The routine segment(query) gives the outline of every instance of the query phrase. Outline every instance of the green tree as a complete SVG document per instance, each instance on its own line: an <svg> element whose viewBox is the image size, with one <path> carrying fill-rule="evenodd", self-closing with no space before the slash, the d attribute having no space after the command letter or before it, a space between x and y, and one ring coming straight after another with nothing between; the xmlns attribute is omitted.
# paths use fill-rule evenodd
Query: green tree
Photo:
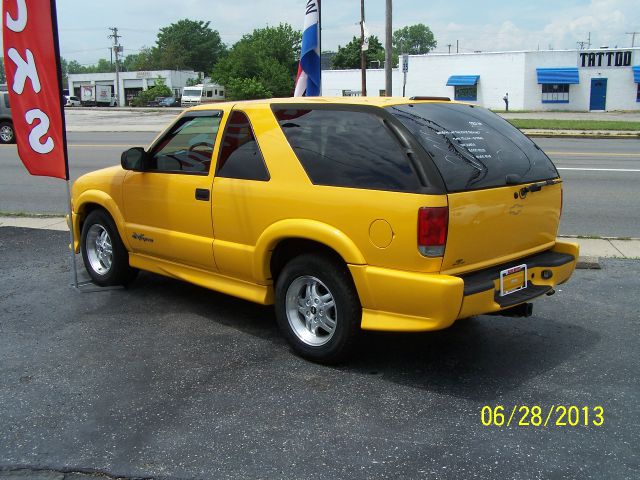
<svg viewBox="0 0 640 480"><path fill-rule="evenodd" d="M227 94L228 92L227 98L231 100L259 99L273 97L271 91L267 90L261 82L254 78L233 78L226 84Z"/></svg>
<svg viewBox="0 0 640 480"><path fill-rule="evenodd" d="M158 53L157 49L146 47L142 47L139 53L127 55L122 62L122 67L124 71L146 71L158 69Z"/></svg>
<svg viewBox="0 0 640 480"><path fill-rule="evenodd" d="M138 96L134 98L133 105L138 107L142 106L146 106L148 102L158 97L169 97L174 95L170 88L165 85L164 79L158 77L155 81L154 86L147 89L147 90L140 92Z"/></svg>
<svg viewBox="0 0 640 480"><path fill-rule="evenodd" d="M281 24L277 27L268 27L254 30L251 34L244 35L216 65L212 74L213 79L226 87L226 96L231 99L262 98L277 96L290 96L293 91L295 78L300 52L301 32L293 29L289 24Z"/></svg>
<svg viewBox="0 0 640 480"><path fill-rule="evenodd" d="M360 38L354 36L352 40L348 44L343 47L339 46L337 52L333 58L332 65L332 69L356 69L361 67L361 42ZM371 61L381 61L381 66L384 61L384 48L377 37L373 35L369 37L369 45L366 54L366 63L368 68Z"/></svg>
<svg viewBox="0 0 640 480"><path fill-rule="evenodd" d="M100 73L115 72L115 63L113 63L106 59L102 58L97 63L93 68L93 72L91 73Z"/></svg>
<svg viewBox="0 0 640 480"><path fill-rule="evenodd" d="M219 32L208 27L210 22L183 19L166 27L161 28L157 36L154 55L157 55L158 67L169 69L192 69L196 71L210 72L223 54L226 49L220 38Z"/></svg>
<svg viewBox="0 0 640 480"><path fill-rule="evenodd" d="M6 83L6 75L4 65L4 59L0 57L0 83Z"/></svg>
<svg viewBox="0 0 640 480"><path fill-rule="evenodd" d="M70 74L82 73L86 73L86 67L82 66L79 62L75 60L72 60L68 62L67 67L67 72Z"/></svg>
<svg viewBox="0 0 640 480"><path fill-rule="evenodd" d="M425 54L432 50L437 46L437 42L430 28L422 23L404 27L394 32L392 42L394 50L397 54Z"/></svg>

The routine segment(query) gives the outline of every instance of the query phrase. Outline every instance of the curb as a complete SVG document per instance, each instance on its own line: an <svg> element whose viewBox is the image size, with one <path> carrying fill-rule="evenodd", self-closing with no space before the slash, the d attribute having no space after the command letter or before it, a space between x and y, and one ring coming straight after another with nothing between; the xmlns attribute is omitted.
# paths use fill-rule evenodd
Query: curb
<svg viewBox="0 0 640 480"><path fill-rule="evenodd" d="M595 270L601 270L600 261L600 257L594 256L580 256L576 264L576 269Z"/></svg>
<svg viewBox="0 0 640 480"><path fill-rule="evenodd" d="M636 140L640 139L640 134L609 134L598 132L589 132L571 131L567 131L568 133L544 132L536 131L529 131L524 129L520 131L529 137L538 138L575 138L582 139L586 138L591 139L604 139L627 140Z"/></svg>

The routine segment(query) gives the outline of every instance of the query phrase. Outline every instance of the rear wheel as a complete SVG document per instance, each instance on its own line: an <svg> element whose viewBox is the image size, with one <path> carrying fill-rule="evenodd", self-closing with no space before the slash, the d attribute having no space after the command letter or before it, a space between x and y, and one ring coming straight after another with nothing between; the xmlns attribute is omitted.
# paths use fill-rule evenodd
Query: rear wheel
<svg viewBox="0 0 640 480"><path fill-rule="evenodd" d="M10 122L0 122L0 143L7 144L15 142L15 132L13 126Z"/></svg>
<svg viewBox="0 0 640 480"><path fill-rule="evenodd" d="M345 358L358 334L361 318L361 305L350 275L346 267L327 255L306 254L295 258L285 265L276 283L276 314L279 327L288 341L296 352L307 359L322 363L337 363Z"/></svg>
<svg viewBox="0 0 640 480"><path fill-rule="evenodd" d="M87 217L83 225L81 239L81 247L84 265L93 282L101 286L124 285L130 283L135 277L138 271L129 266L128 252L124 246L113 221L109 215L103 210L94 210Z"/></svg>

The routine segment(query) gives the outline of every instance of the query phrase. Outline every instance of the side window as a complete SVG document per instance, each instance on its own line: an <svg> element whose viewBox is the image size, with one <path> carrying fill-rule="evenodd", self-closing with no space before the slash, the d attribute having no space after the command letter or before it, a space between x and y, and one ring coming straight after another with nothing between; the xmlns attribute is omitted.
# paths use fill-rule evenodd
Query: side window
<svg viewBox="0 0 640 480"><path fill-rule="evenodd" d="M454 86L454 99L464 101L477 101L477 85L462 86L456 85L458 86Z"/></svg>
<svg viewBox="0 0 640 480"><path fill-rule="evenodd" d="M10 109L9 96L9 94L7 93L5 93L3 94L5 107Z"/></svg>
<svg viewBox="0 0 640 480"><path fill-rule="evenodd" d="M407 156L396 139L383 123L380 117L372 113L360 110L328 109L274 109L275 114L288 141L313 184L369 189L415 192L420 189L420 184Z"/></svg>
<svg viewBox="0 0 640 480"><path fill-rule="evenodd" d="M542 103L569 103L569 84L542 84Z"/></svg>
<svg viewBox="0 0 640 480"><path fill-rule="evenodd" d="M173 173L187 173L208 174L215 143L222 115L221 111L208 111L195 113L181 118L155 147L145 170Z"/></svg>
<svg viewBox="0 0 640 480"><path fill-rule="evenodd" d="M240 111L234 111L229 118L223 139L217 169L217 177L264 181L268 181L270 176L258 145L249 120L246 114Z"/></svg>

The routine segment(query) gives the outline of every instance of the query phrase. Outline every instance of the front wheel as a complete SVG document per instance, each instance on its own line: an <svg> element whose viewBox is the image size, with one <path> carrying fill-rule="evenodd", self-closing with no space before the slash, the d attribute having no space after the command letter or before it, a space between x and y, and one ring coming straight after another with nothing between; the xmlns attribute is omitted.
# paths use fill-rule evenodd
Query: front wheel
<svg viewBox="0 0 640 480"><path fill-rule="evenodd" d="M82 227L81 246L83 260L85 267L93 282L101 286L124 285L130 283L135 277L138 271L129 266L128 253L124 246L113 221L109 215L103 210L94 210L87 217Z"/></svg>
<svg viewBox="0 0 640 480"><path fill-rule="evenodd" d="M359 299L350 275L345 265L328 256L312 254L305 254L293 259L285 266L276 283L276 315L279 327L290 344L297 353L310 360L326 364L336 363L344 359L352 346L358 333L362 314Z"/></svg>

